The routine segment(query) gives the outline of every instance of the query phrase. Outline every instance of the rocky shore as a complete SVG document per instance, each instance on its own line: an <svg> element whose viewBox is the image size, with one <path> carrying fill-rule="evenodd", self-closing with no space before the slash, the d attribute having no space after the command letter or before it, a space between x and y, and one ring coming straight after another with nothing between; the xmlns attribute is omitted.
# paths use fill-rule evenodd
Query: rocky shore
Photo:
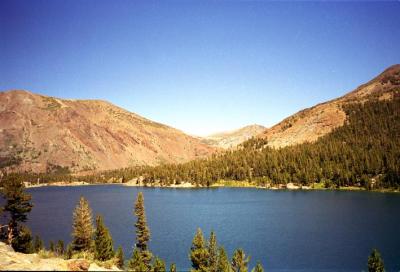
<svg viewBox="0 0 400 272"><path fill-rule="evenodd" d="M42 258L37 254L27 254L15 252L11 247L0 241L0 270L3 271L121 271L115 267L109 269L101 267L96 264L84 259L75 259L65 260L61 258Z"/></svg>

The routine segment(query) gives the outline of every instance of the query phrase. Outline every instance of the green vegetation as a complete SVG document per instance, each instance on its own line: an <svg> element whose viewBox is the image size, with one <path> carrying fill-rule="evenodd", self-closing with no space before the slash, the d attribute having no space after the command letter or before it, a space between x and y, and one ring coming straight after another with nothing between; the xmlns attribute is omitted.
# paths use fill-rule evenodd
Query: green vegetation
<svg viewBox="0 0 400 272"><path fill-rule="evenodd" d="M33 206L31 202L31 196L24 191L24 185L21 178L16 175L14 178L5 180L2 183L1 197L5 199L5 206L0 210L8 213L10 219L9 220L7 228L7 243L12 246L16 251L27 252L31 252L33 247L31 233L29 229L21 224L27 221L27 215L31 210Z"/></svg>
<svg viewBox="0 0 400 272"><path fill-rule="evenodd" d="M87 200L83 197L81 197L78 205L77 205L73 214L73 231L72 235L73 239L72 243L74 251L90 251L92 247L92 237L93 233L92 216L92 212L90 208Z"/></svg>
<svg viewBox="0 0 400 272"><path fill-rule="evenodd" d="M103 261L105 261L109 260L114 257L113 241L108 229L104 224L102 216L98 215L96 219L96 228L94 241L95 249L95 259Z"/></svg>
<svg viewBox="0 0 400 272"><path fill-rule="evenodd" d="M203 234L200 228L199 228L196 233L193 239L190 254L190 259L192 263L192 272L205 271L207 270L208 264L208 257L209 253L206 247L206 245Z"/></svg>
<svg viewBox="0 0 400 272"><path fill-rule="evenodd" d="M368 271L371 272L381 272L385 271L384 266L384 264L379 252L375 249L373 249L373 250L368 258Z"/></svg>
<svg viewBox="0 0 400 272"><path fill-rule="evenodd" d="M33 246L34 252L39 252L39 251L44 249L44 244L40 237L37 234L34 239Z"/></svg>
<svg viewBox="0 0 400 272"><path fill-rule="evenodd" d="M123 250L121 246L119 246L115 255L116 259L117 259L116 264L118 268L122 269L124 266L124 255Z"/></svg>
<svg viewBox="0 0 400 272"><path fill-rule="evenodd" d="M317 188L345 189L360 188L371 190L400 190L400 136L400 90L396 89L392 100L372 100L363 104L359 103L350 103L342 106L347 116L345 124L319 139L313 143L308 143L277 149L269 148L265 139L250 139L239 146L237 150L232 150L217 154L205 159L200 159L181 164L166 164L154 167L146 166L140 166L110 171L84 176L72 176L64 169L41 174L25 173L18 174L25 180L35 184L44 182L48 183L60 181L70 182L75 181L82 181L90 183L106 183L110 180L120 180L124 182L136 178L142 179L145 185L159 184L166 186L183 182L189 182L198 186L235 186L239 187L258 186L264 187L277 186L291 182L295 184Z"/></svg>
<svg viewBox="0 0 400 272"><path fill-rule="evenodd" d="M147 222L145 213L143 192L139 192L136 200L134 210L134 215L138 218L135 224L136 232L136 242L132 257L128 264L129 268L135 271L150 271L151 267L151 262L153 255L148 249L148 243L150 239L150 232ZM159 265L159 263L156 264Z"/></svg>
<svg viewBox="0 0 400 272"><path fill-rule="evenodd" d="M229 262L228 257L223 247L218 245L215 233L212 231L208 241L206 241L200 228L199 228L194 236L190 250L189 258L192 263L192 272L248 272L248 264L250 260L250 257L246 257L246 255L242 249L236 249L233 255L231 264ZM252 270L259 271L264 271L260 263Z"/></svg>
<svg viewBox="0 0 400 272"><path fill-rule="evenodd" d="M14 233L14 237L11 243L12 246L15 251L25 253L33 253L34 249L32 240L32 236L31 232L29 228L23 225L18 229L18 232Z"/></svg>
<svg viewBox="0 0 400 272"><path fill-rule="evenodd" d="M225 180L223 186L234 181L248 185L266 186L271 185L286 184L290 182L301 185L324 184L325 188L361 187L367 189L400 189L400 136L400 96L395 96L394 100L384 101L372 101L361 104L346 104L343 109L347 115L346 123L329 134L312 143L308 143L277 149L269 148L265 139L251 139L242 144L237 150L224 152L205 159L197 160L182 164L170 164L153 167L136 167L106 172L95 178L99 181L117 177L127 180L142 176L144 184L152 184L158 182L164 185L174 184L185 181L201 186L211 186Z"/></svg>
<svg viewBox="0 0 400 272"><path fill-rule="evenodd" d="M62 107L61 106L61 105L55 98L51 97L43 97L43 103L47 105L42 109L49 110L56 110Z"/></svg>

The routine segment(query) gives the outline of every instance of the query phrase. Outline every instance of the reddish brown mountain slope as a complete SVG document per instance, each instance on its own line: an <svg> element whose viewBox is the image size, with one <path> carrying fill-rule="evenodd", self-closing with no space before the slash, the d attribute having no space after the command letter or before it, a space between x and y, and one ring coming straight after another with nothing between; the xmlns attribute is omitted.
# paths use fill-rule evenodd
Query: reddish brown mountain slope
<svg viewBox="0 0 400 272"><path fill-rule="evenodd" d="M16 170L46 171L51 165L68 166L72 171L113 169L142 164L153 165L162 163L183 162L211 154L215 149L194 138L189 136L178 130L146 119L140 116L122 109L104 101L92 100L67 100L39 95L24 91L10 91L0 93L0 167L6 167Z"/></svg>
<svg viewBox="0 0 400 272"><path fill-rule="evenodd" d="M277 147L282 147L290 145L299 144L305 142L312 142L316 140L320 137L330 132L335 128L343 125L345 121L346 117L345 113L342 109L342 105L346 103L356 102L361 103L373 97L380 99L390 99L395 94L395 90L399 90L400 84L400 65L394 65L387 69L381 74L367 83L360 86L353 91L337 99L332 100L301 111L285 119L281 122L259 135L259 137L267 138L270 146Z"/></svg>

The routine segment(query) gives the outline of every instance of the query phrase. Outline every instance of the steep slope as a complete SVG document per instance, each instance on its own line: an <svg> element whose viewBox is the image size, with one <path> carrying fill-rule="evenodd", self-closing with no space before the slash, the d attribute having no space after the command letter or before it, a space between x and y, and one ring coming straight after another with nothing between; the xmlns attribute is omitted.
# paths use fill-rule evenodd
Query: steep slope
<svg viewBox="0 0 400 272"><path fill-rule="evenodd" d="M114 169L137 165L156 165L162 163L176 163L183 162L211 154L215 149L198 140L168 126L151 121L106 102L97 100L66 100L34 94L26 91L10 91L0 93L0 166L18 170L32 170L36 172L65 170L64 166L73 171Z"/></svg>
<svg viewBox="0 0 400 272"><path fill-rule="evenodd" d="M381 74L367 83L360 86L353 91L337 99L332 100L301 111L285 119L281 122L259 135L259 137L266 138L270 146L277 148L307 142L314 142L320 137L329 133L334 129L343 125L346 119L346 115L342 106L348 103L355 102L363 103L372 97L376 97L381 100L392 98L394 94L393 89L400 86L400 65L393 65L387 69Z"/></svg>
<svg viewBox="0 0 400 272"><path fill-rule="evenodd" d="M253 125L246 126L237 130L226 132L219 133L208 136L203 138L203 142L209 145L226 149L232 148L249 139L260 134L267 129L260 125L255 124Z"/></svg>

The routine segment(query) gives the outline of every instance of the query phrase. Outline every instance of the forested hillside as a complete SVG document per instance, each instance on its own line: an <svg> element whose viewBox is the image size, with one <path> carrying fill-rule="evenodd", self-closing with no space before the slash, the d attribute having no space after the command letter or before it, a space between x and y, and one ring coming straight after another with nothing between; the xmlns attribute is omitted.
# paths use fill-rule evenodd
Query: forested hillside
<svg viewBox="0 0 400 272"><path fill-rule="evenodd" d="M372 99L368 102L347 104L343 108L347 116L345 125L336 129L331 133L312 143L308 143L276 149L267 146L266 140L253 138L242 144L238 150L229 151L204 159L195 160L182 164L169 164L153 167L136 167L104 172L100 174L83 177L29 174L30 180L36 181L39 176L42 181L73 180L77 179L92 182L106 182L119 179L124 182L141 176L144 184L159 183L163 185L178 184L182 182L188 182L198 185L209 186L220 180L250 181L261 186L287 183L291 182L306 185L321 183L327 187L352 186L360 186L368 188L400 188L400 89L395 89L393 99L387 100Z"/></svg>
<svg viewBox="0 0 400 272"><path fill-rule="evenodd" d="M145 177L144 182L151 183L158 181L164 184L185 181L202 185L210 185L220 179L245 180L252 180L261 185L268 183L277 184L292 182L307 185L316 182L324 182L324 184L339 186L358 186L387 188L400 186L400 103L399 90L396 90L394 100L380 101L371 101L364 104L349 104L344 107L347 117L346 124L314 143L309 143L277 149L267 147L265 139L252 139L242 144L240 150L230 151L220 155L215 155L210 159L197 160L183 164L130 169L108 172L112 176L122 176L125 180L141 175Z"/></svg>
<svg viewBox="0 0 400 272"><path fill-rule="evenodd" d="M4 174L4 179L9 175L17 175L25 181L36 183L63 181L84 181L92 183L115 182L126 182L156 185L169 185L189 182L196 185L209 186L224 180L250 183L261 186L272 186L280 184L295 183L301 185L317 185L327 187L355 186L369 188L400 188L400 65L394 65L373 80L340 98L314 107L289 117L271 129L271 131L281 131L283 127L295 128L290 125L293 119L303 120L306 125L300 131L306 131L310 124L318 123L323 128L327 123L317 118L325 113L321 105L334 105L335 112L343 117L340 126L329 126L329 132L309 138L306 142L278 148L270 143L276 138L258 136L246 141L233 150L217 153L207 157L180 164L168 162L157 166L135 166L121 169L98 172L86 176L69 174L63 167L55 168L45 173L36 173L28 172L16 174ZM315 113L316 119L309 116L316 108L320 113ZM314 120L306 123L303 119Z"/></svg>

